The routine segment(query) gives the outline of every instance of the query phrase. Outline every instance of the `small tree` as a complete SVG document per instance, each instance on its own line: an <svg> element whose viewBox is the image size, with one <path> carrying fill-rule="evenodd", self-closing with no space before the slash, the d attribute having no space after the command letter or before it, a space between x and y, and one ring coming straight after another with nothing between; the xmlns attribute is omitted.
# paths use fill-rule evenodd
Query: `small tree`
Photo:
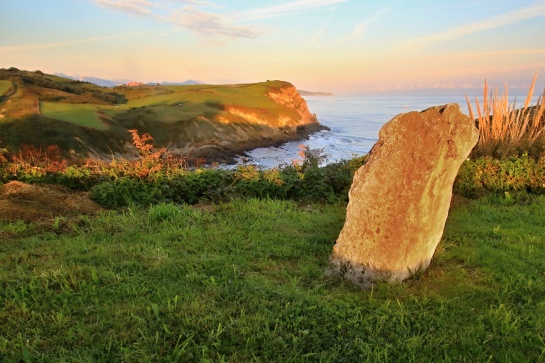
<svg viewBox="0 0 545 363"><path fill-rule="evenodd" d="M140 159L137 163L137 171L139 175L146 176L153 172L160 170L162 166L160 160L164 154L168 155L167 149L163 147L155 151L152 143L153 139L151 135L146 133L141 136L138 134L138 130L132 129L127 131L131 133L133 144L140 154Z"/></svg>

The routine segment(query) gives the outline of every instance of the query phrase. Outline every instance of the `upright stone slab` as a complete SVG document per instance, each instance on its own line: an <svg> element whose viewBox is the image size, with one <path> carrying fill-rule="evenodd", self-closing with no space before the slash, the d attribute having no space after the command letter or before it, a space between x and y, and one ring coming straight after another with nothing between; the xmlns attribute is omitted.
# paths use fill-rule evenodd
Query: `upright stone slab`
<svg viewBox="0 0 545 363"><path fill-rule="evenodd" d="M376 281L397 282L427 268L442 236L451 200L453 183L461 165L477 142L478 132L473 120L461 113L458 103L430 108L421 112L412 112L396 116L380 130L378 141L370 153L367 162L356 173L350 191L345 224L333 249L328 274L333 275L338 274L364 288Z"/></svg>

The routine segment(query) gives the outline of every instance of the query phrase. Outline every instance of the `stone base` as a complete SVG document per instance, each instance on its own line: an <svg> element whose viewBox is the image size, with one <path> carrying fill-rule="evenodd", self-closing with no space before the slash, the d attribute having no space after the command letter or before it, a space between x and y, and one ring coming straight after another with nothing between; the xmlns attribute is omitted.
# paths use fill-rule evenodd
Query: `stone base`
<svg viewBox="0 0 545 363"><path fill-rule="evenodd" d="M325 273L325 277L333 277L337 276L352 283L357 286L363 289L367 289L380 282L391 283L399 283L425 270L431 262L431 260L413 269L408 267L402 270L379 270L369 265L363 265L339 258L330 257L329 266Z"/></svg>

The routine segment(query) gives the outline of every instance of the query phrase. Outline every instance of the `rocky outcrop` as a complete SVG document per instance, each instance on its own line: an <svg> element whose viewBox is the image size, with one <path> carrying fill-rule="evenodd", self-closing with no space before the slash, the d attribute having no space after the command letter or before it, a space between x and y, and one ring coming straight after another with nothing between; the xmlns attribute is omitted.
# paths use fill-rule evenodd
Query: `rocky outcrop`
<svg viewBox="0 0 545 363"><path fill-rule="evenodd" d="M190 127L203 129L192 134L207 136L199 140L194 140L184 145L178 144L173 149L182 154L203 158L208 161L234 162L234 157L254 148L279 145L286 142L306 138L311 134L328 128L320 124L315 115L311 114L305 101L291 83L280 81L273 81L264 84L269 85L266 92L263 96L271 99L270 105L251 106L245 106L238 104L218 104L213 106L222 111L210 118L203 118Z"/></svg>
<svg viewBox="0 0 545 363"><path fill-rule="evenodd" d="M478 132L472 119L462 114L457 103L434 107L421 112L412 112L397 116L383 126L379 134L379 140L370 153L366 164L356 172L350 191L345 224L335 244L330 260L329 275L339 275L362 287L367 287L377 281L396 282L401 281L427 268L442 236L452 195L452 187L459 168L477 142Z"/></svg>
<svg viewBox="0 0 545 363"><path fill-rule="evenodd" d="M294 86L288 82L284 82L283 86L279 87L271 87L266 95L275 102L280 105L296 112L298 116L298 119L284 120L280 126L293 125L305 125L317 123L317 119L315 115L311 114L308 109L306 102L300 95Z"/></svg>

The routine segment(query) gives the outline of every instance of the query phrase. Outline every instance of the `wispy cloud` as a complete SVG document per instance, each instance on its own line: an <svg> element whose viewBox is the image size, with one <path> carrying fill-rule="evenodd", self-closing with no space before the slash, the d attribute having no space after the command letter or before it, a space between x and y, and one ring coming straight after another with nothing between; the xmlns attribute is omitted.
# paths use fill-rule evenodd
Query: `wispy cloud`
<svg viewBox="0 0 545 363"><path fill-rule="evenodd" d="M329 25L332 16L337 8L337 4L335 4L331 9L325 21L321 27L309 43L307 47L306 47L301 51L305 52L312 48L319 42Z"/></svg>
<svg viewBox="0 0 545 363"><path fill-rule="evenodd" d="M230 23L229 19L223 16L204 11L190 7L186 7L167 17L162 18L163 20L174 24L197 33L209 36L221 36L233 38L254 38L262 33L254 27L248 26L237 26Z"/></svg>
<svg viewBox="0 0 545 363"><path fill-rule="evenodd" d="M240 13L235 16L236 19L242 21L252 21L269 18L293 15L295 15L306 12L310 10L327 9L329 6L348 1L350 0L297 0L284 3L279 5L245 11Z"/></svg>
<svg viewBox="0 0 545 363"><path fill-rule="evenodd" d="M155 5L151 1L145 0L94 0L97 4L104 7L127 12L136 14L140 14L144 15L151 14L151 8Z"/></svg>
<svg viewBox="0 0 545 363"><path fill-rule="evenodd" d="M370 17L359 23L355 25L352 33L345 38L345 41L351 40L359 37L363 35L367 30L372 23L379 19L379 18L390 10L389 8L385 8L380 10L374 14Z"/></svg>
<svg viewBox="0 0 545 363"><path fill-rule="evenodd" d="M227 16L201 10L202 7L221 9L224 7L209 1L193 0L181 0L159 1L154 2L147 0L94 0L95 3L106 8L127 13L147 16L154 21L170 23L175 25L181 28L189 30L202 35L235 38L254 38L261 34L254 26L240 26L234 25L231 19Z"/></svg>
<svg viewBox="0 0 545 363"><path fill-rule="evenodd" d="M427 45L433 43L460 38L472 34L482 31L497 28L516 23L529 19L544 16L545 14L545 4L540 4L527 7L508 13L496 16L476 22L456 27L440 33L414 39L409 42L413 45Z"/></svg>
<svg viewBox="0 0 545 363"><path fill-rule="evenodd" d="M128 33L118 34L85 38L54 42L45 42L30 44L25 44L13 46L0 46L0 51L19 52L24 52L55 48L60 48L68 46L77 45L100 42L110 40L121 39L144 35L147 32L130 32Z"/></svg>
<svg viewBox="0 0 545 363"><path fill-rule="evenodd" d="M174 0L172 1L189 4L204 5L213 7L218 8L224 8L223 6L215 4L211 2L198 0Z"/></svg>
<svg viewBox="0 0 545 363"><path fill-rule="evenodd" d="M198 34L210 37L229 38L255 38L264 33L257 25L240 25L241 22L251 22L263 19L293 15L315 10L327 10L339 3L351 0L294 0L278 5L250 10L226 13L211 12L210 9L226 9L210 1L196 0L183 0L157 1L153 2L148 0L93 0L97 4L106 8L133 14L148 16L155 21L171 23Z"/></svg>

